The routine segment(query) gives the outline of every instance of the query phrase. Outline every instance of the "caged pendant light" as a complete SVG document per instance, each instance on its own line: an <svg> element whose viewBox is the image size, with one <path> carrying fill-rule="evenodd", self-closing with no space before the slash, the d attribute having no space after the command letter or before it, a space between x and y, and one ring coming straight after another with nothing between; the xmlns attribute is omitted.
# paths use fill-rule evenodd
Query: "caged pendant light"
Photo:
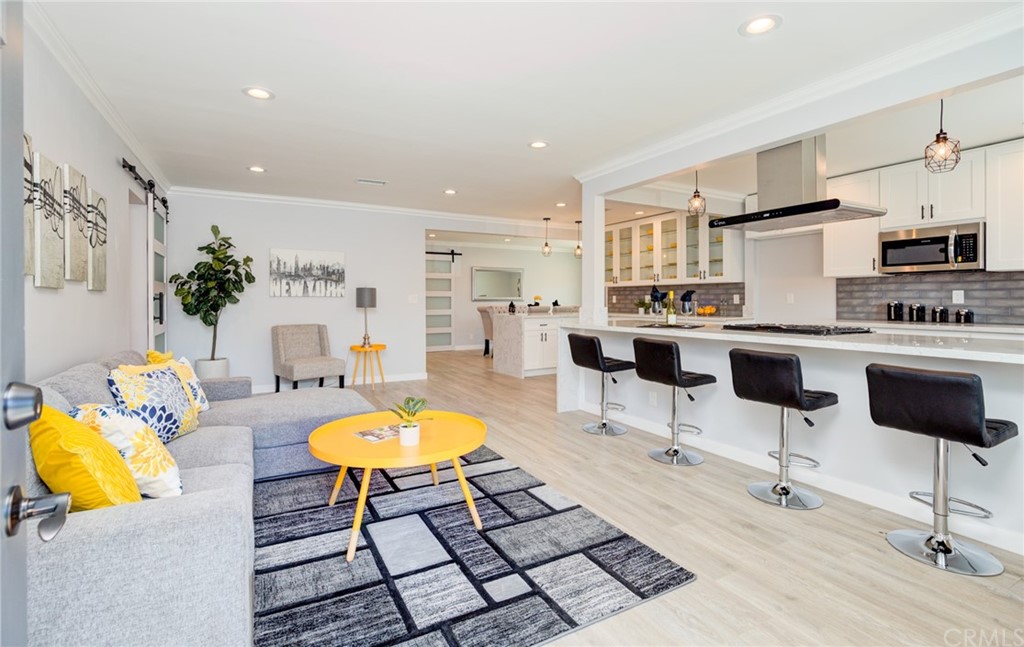
<svg viewBox="0 0 1024 647"><path fill-rule="evenodd" d="M548 241L548 222L552 219L549 217L542 218L545 222L545 242L542 248L542 255L546 257L550 256L552 252L552 249Z"/></svg>
<svg viewBox="0 0 1024 647"><path fill-rule="evenodd" d="M581 242L580 230L581 220L578 220L574 222L577 226L577 237L578 243L575 249L574 254L576 259L582 259L583 254L583 250Z"/></svg>
<svg viewBox="0 0 1024 647"><path fill-rule="evenodd" d="M688 201L688 212L690 215L697 216L703 215L706 211L706 200L700 193L698 187L698 174L695 169L695 190L692 197Z"/></svg>
<svg viewBox="0 0 1024 647"><path fill-rule="evenodd" d="M943 115L944 109L943 102L940 98L940 128L934 141L925 147L925 166L931 173L941 173L953 170L960 161L961 156L959 140L949 139L943 128Z"/></svg>

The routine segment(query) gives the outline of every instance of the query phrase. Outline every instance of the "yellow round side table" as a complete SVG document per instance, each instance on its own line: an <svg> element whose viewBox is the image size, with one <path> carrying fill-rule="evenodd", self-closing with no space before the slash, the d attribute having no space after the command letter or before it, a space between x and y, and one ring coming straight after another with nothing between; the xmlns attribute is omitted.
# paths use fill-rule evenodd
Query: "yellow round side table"
<svg viewBox="0 0 1024 647"><path fill-rule="evenodd" d="M388 349L386 344L375 344L365 347L360 344L355 344L350 346L350 350L356 353L352 380L354 385L358 374L360 363L362 363L363 370L362 377L362 385L366 384L367 365L369 365L371 390L375 390L374 362L371 353L376 356L376 363L382 385L385 383L383 369L380 356L380 351Z"/></svg>

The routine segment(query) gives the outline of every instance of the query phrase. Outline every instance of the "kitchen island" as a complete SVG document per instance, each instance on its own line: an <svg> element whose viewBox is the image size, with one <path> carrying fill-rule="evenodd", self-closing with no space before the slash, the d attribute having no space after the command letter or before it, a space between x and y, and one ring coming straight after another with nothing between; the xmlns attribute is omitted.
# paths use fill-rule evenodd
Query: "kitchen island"
<svg viewBox="0 0 1024 647"><path fill-rule="evenodd" d="M572 364L566 336L573 332L600 336L605 354L622 359L633 359L632 338L640 336L677 341L685 370L716 375L718 382L695 391L696 402L690 402L680 393L680 420L703 428L703 436L683 435L683 442L701 451L742 462L775 473L778 463L765 453L777 446L778 414L774 407L738 399L733 392L728 350L738 347L800 355L806 388L831 391L839 394L839 405L810 414L817 426L808 429L797 416L790 425L793 451L815 457L823 464L819 470L793 468L793 479L820 492L828 506L829 493L842 495L919 520L924 528L931 523L931 509L908 499L909 490L931 490L934 440L924 436L876 426L869 416L865 367L873 362L928 369L976 373L983 379L987 416L1024 423L1024 339L994 339L981 336L962 337L945 335L873 333L826 337L725 330L718 324L698 321L706 326L693 330L659 329L620 325L566 324L559 329L558 411L582 410L599 413L600 375ZM960 445L951 448L951 496L970 500L995 512L992 520L958 516L951 521L954 532L1019 553L1024 552L1024 439L1016 438L990 450L980 450L991 465L982 469ZM628 407L609 416L631 427L667 437L671 403L669 388L641 380L632 372L617 373L618 384L611 387L609 398ZM678 469L651 462L649 470ZM595 437L594 442L615 443L615 438ZM749 495L738 484L736 497ZM682 496L700 496L698 492L678 493Z"/></svg>

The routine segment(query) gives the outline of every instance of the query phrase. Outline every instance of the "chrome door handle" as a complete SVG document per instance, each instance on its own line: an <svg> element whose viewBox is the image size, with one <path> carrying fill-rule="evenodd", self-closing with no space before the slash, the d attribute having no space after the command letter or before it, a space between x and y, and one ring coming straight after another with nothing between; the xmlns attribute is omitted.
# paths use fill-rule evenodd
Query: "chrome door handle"
<svg viewBox="0 0 1024 647"><path fill-rule="evenodd" d="M958 267L958 263L956 253L957 231L956 229L952 229L949 234L947 246L947 258L950 267L954 269Z"/></svg>
<svg viewBox="0 0 1024 647"><path fill-rule="evenodd" d="M43 400L41 390L35 386L18 382L12 382L7 385L2 395L4 423L7 429L14 430L37 420L41 416Z"/></svg>
<svg viewBox="0 0 1024 647"><path fill-rule="evenodd" d="M4 522L6 534L10 536L16 535L20 522L34 518L41 518L38 528L40 539L45 542L52 540L60 531L65 524L71 501L71 493L57 493L34 498L26 498L20 486L14 486L9 491L4 504Z"/></svg>

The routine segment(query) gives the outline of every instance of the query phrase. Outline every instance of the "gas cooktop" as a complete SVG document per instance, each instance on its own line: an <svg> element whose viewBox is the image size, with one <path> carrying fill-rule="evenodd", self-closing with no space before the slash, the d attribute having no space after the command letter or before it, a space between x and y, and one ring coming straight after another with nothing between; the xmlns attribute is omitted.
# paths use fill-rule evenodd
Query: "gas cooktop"
<svg viewBox="0 0 1024 647"><path fill-rule="evenodd" d="M786 334L796 334L826 336L835 335L872 333L871 329L865 327L792 324L754 323L723 324L723 329L725 329Z"/></svg>

